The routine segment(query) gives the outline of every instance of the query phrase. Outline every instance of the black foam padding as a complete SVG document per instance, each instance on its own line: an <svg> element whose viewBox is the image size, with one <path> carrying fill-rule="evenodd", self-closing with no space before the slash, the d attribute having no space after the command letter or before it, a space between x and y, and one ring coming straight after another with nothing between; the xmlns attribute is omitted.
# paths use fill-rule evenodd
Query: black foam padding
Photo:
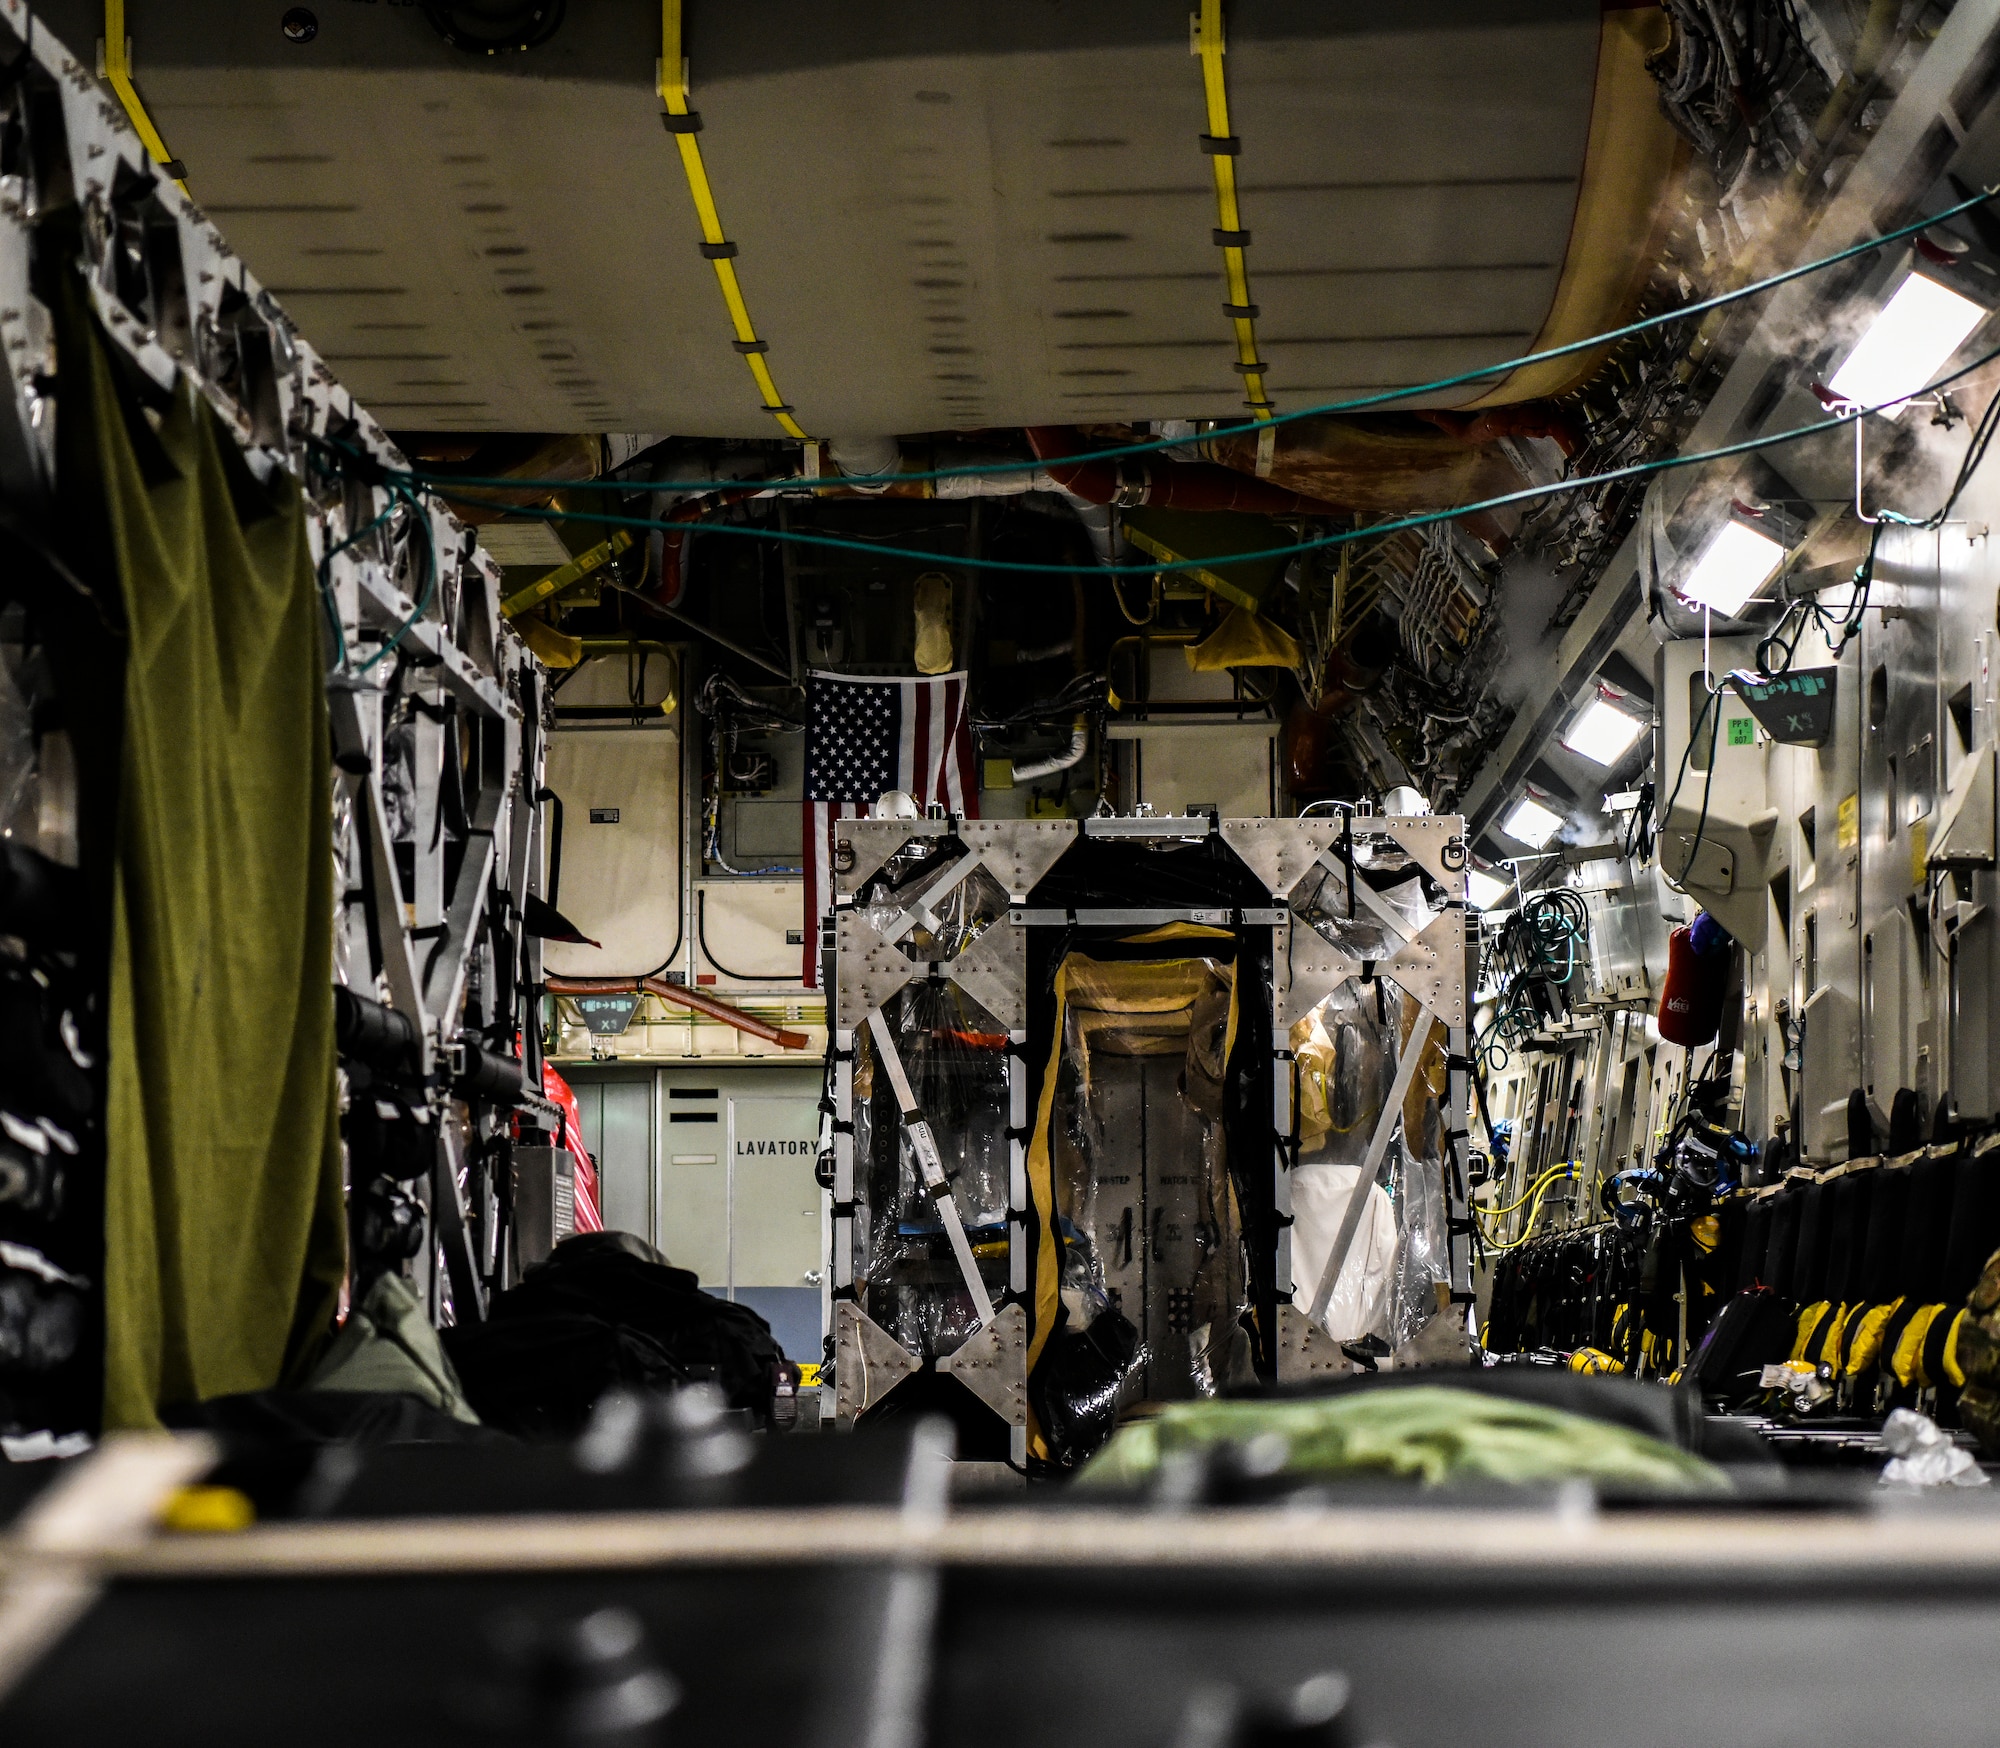
<svg viewBox="0 0 2000 1748"><path fill-rule="evenodd" d="M1839 1303L1853 1303L1860 1292L1862 1246L1870 1189L1870 1174L1838 1179L1832 1186L1833 1192L1828 1243L1825 1297Z"/></svg>
<svg viewBox="0 0 2000 1748"><path fill-rule="evenodd" d="M1762 1270L1769 1248L1772 1214L1771 1199L1766 1199L1752 1203L1745 1217L1741 1255L1735 1287L1740 1292L1759 1284Z"/></svg>
<svg viewBox="0 0 2000 1748"><path fill-rule="evenodd" d="M1762 1271L1763 1282L1779 1297L1786 1298L1791 1295L1803 1197L1797 1190L1787 1189L1770 1199L1771 1214L1770 1235Z"/></svg>
<svg viewBox="0 0 2000 1748"><path fill-rule="evenodd" d="M1732 1290L1740 1275L1745 1247L1747 1207L1743 1202L1732 1200L1722 1205L1717 1211L1719 1233L1712 1277L1722 1291Z"/></svg>
<svg viewBox="0 0 2000 1748"><path fill-rule="evenodd" d="M1865 1231L1859 1298L1870 1304L1884 1303L1898 1296L1897 1275L1905 1217L1910 1201L1910 1169L1879 1168L1872 1174L1875 1180Z"/></svg>
<svg viewBox="0 0 2000 1748"><path fill-rule="evenodd" d="M1898 1270L1897 1291L1925 1303L1937 1302L1943 1272L1952 1196L1952 1159L1924 1160L1911 1169L1909 1206L1906 1210Z"/></svg>
<svg viewBox="0 0 2000 1748"><path fill-rule="evenodd" d="M1969 1296L1990 1254L2000 1246L2000 1151L1976 1159L1969 1153L1960 1158L1954 1170L1943 1285L1943 1302L1956 1307Z"/></svg>
<svg viewBox="0 0 2000 1748"><path fill-rule="evenodd" d="M1827 1258L1833 1185L1815 1184L1803 1190L1792 1287L1793 1296L1799 1304L1810 1304L1826 1297Z"/></svg>

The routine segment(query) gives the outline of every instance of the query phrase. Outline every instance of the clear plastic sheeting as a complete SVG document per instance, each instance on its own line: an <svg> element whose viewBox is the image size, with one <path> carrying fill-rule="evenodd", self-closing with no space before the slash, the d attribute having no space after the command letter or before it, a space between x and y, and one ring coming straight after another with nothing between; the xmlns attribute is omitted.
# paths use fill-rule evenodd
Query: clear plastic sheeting
<svg viewBox="0 0 2000 1748"><path fill-rule="evenodd" d="M39 808L39 786L31 707L17 682L11 661L0 659L0 837L35 845ZM6 649L9 656L19 655L19 645Z"/></svg>
<svg viewBox="0 0 2000 1748"><path fill-rule="evenodd" d="M1137 1339L1126 1389L1147 1399L1182 1398L1213 1387L1213 1332L1233 1329L1245 1292L1240 1219L1227 1169L1222 1119L1224 1066L1234 1035L1234 967L1205 958L1105 962L1072 953L1061 968L1064 1037L1050 1127L1056 1198L1066 1253L1085 1249L1107 1305L1133 1328ZM1063 1273L1065 1303L1071 1297L1071 1262L1066 1254Z"/></svg>
<svg viewBox="0 0 2000 1748"><path fill-rule="evenodd" d="M1386 961L1434 920L1437 914L1426 899L1424 878L1416 871L1379 889L1364 872L1357 870L1351 895L1346 873L1321 868L1317 881L1309 877L1294 896L1293 912L1338 950L1359 961Z"/></svg>
<svg viewBox="0 0 2000 1748"><path fill-rule="evenodd" d="M1299 1158L1292 1175L1294 1303L1305 1309L1315 1304L1330 1257L1358 1193L1367 1203L1353 1218L1349 1245L1320 1320L1331 1336L1345 1344L1375 1338L1392 1351L1413 1339L1436 1313L1449 1272L1444 1165L1445 1033L1417 1003L1387 979L1347 979L1292 1028L1290 1042L1298 1067ZM1424 1051L1372 1171L1369 1156L1394 1088L1401 1054L1420 1025Z"/></svg>
<svg viewBox="0 0 2000 1748"><path fill-rule="evenodd" d="M862 913L877 931L897 942L906 955L925 964L955 958L1009 911L1007 893L985 866L975 866L942 893L931 896L968 854L957 839L914 839L893 855L869 886Z"/></svg>
<svg viewBox="0 0 2000 1748"><path fill-rule="evenodd" d="M1130 1319L1114 1304L1091 1237L1066 1220L1061 1222L1060 1327L1033 1382L1034 1403L1050 1459L1059 1468L1074 1467L1110 1438L1121 1406L1137 1397L1151 1354Z"/></svg>
<svg viewBox="0 0 2000 1748"><path fill-rule="evenodd" d="M870 1028L857 1030L854 1080L856 1212L854 1274L864 1311L908 1349L926 1360L953 1352L977 1327L978 1315L938 1209L923 1187L919 1164ZM936 1141L951 1191L988 1292L997 1302L1007 1278L1008 1109L1007 1034L993 1018L950 983L912 982L893 998L884 1012L912 1091Z"/></svg>

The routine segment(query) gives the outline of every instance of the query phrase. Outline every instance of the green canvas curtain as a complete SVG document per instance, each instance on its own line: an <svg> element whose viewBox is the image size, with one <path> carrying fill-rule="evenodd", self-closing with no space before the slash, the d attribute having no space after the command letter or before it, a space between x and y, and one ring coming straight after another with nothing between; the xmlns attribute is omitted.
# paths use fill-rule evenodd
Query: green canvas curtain
<svg viewBox="0 0 2000 1748"><path fill-rule="evenodd" d="M89 419L90 433L65 432L67 455L94 459L94 480L65 480L66 499L102 512L98 541L116 569L128 632L112 902L105 1235L105 1426L156 1425L161 1405L272 1386L303 1367L329 1329L346 1266L331 989L332 866L328 734L317 592L298 484L281 470L260 486L209 409L183 387L154 428L117 381L114 362L86 320L64 357L63 419Z"/></svg>

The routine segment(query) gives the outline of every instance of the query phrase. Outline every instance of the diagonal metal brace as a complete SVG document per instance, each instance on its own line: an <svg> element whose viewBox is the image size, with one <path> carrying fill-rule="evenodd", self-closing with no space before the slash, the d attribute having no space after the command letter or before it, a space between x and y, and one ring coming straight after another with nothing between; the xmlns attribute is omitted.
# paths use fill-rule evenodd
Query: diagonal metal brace
<svg viewBox="0 0 2000 1748"><path fill-rule="evenodd" d="M992 1300L980 1274L935 1139L914 1094L881 1008L871 1011L867 1019L898 1104L903 1126L911 1141L926 1195L935 1203L977 1314L977 1328L990 1323L995 1315Z"/></svg>

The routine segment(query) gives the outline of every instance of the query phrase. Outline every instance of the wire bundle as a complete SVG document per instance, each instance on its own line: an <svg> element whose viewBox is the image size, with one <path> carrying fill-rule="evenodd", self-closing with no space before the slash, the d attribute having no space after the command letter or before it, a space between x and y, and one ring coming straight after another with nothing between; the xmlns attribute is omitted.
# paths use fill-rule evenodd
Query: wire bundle
<svg viewBox="0 0 2000 1748"><path fill-rule="evenodd" d="M1475 1201L1471 1205L1474 1217L1482 1223L1481 1237L1484 1249L1490 1254L1502 1254L1519 1248L1532 1238L1543 1211L1545 1197L1555 1183L1575 1181L1580 1174L1579 1161L1569 1160L1548 1168L1535 1179L1515 1201L1502 1207L1489 1208ZM1505 1218L1526 1205L1530 1210L1519 1233L1510 1240L1501 1242L1498 1236Z"/></svg>
<svg viewBox="0 0 2000 1748"><path fill-rule="evenodd" d="M1495 1016L1479 1035L1478 1054L1491 1071L1505 1068L1509 1055L1507 1045L1533 1034L1554 1014L1554 989L1567 985L1577 970L1579 944L1587 939L1589 910L1581 894L1565 887L1530 894L1488 942L1481 967L1480 985L1498 989Z"/></svg>

